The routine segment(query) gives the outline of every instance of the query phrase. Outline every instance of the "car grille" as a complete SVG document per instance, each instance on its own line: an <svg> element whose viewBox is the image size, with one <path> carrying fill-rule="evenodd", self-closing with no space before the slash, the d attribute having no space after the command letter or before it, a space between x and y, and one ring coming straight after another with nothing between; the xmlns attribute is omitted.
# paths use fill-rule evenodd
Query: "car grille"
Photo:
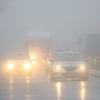
<svg viewBox="0 0 100 100"><path fill-rule="evenodd" d="M74 66L69 66L65 68L67 72L68 71L75 71L77 69L77 65L76 67Z"/></svg>

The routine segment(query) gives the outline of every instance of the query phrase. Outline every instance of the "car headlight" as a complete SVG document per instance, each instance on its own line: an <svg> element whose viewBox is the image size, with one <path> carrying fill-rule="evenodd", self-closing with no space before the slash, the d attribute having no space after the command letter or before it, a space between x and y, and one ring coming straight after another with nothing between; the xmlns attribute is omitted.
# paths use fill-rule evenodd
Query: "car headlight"
<svg viewBox="0 0 100 100"><path fill-rule="evenodd" d="M8 67L7 65L8 70L13 70L14 68L14 64L12 63L8 63Z"/></svg>
<svg viewBox="0 0 100 100"><path fill-rule="evenodd" d="M55 68L58 72L59 71L61 70L61 66L60 65L56 65Z"/></svg>
<svg viewBox="0 0 100 100"><path fill-rule="evenodd" d="M31 64L27 63L25 64L24 65L24 69L26 70L30 70L31 68Z"/></svg>
<svg viewBox="0 0 100 100"><path fill-rule="evenodd" d="M84 65L80 65L80 71L85 71L86 70L86 66Z"/></svg>

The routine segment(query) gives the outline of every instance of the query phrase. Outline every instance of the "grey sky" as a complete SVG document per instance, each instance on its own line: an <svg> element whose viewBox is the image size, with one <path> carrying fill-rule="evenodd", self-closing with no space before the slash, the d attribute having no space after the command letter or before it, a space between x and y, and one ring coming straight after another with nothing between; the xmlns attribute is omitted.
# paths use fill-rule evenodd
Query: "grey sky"
<svg viewBox="0 0 100 100"><path fill-rule="evenodd" d="M10 3L6 2L12 7L8 7L5 12L1 13L0 14L0 47L2 48L1 51L5 51L6 47L8 49L17 47L17 46L26 35L27 34L35 30L51 32L51 33L55 33L54 36L58 36L58 39L61 35L63 39L64 38L67 38L73 36L71 35L76 36L77 34L81 34L89 32L90 33L95 33L100 32L100 9L100 1L98 0L11 0Z"/></svg>

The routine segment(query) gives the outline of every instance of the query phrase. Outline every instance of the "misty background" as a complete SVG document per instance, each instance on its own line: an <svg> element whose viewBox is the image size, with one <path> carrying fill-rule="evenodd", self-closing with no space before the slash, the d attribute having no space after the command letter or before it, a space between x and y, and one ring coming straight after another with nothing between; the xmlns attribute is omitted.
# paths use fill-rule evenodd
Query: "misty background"
<svg viewBox="0 0 100 100"><path fill-rule="evenodd" d="M54 39L58 44L64 40L64 41L68 39L76 39L79 35L87 33L100 33L100 1L98 0L0 0L0 55L5 54L8 52L10 52L19 49L23 46L24 42L25 38L26 40L27 35L35 31L46 31L50 33Z"/></svg>

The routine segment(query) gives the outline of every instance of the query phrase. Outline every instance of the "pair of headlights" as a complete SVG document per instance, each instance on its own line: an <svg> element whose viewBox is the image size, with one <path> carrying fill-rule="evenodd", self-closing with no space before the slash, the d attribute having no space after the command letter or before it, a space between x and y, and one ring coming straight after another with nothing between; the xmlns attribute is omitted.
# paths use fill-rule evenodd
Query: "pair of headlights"
<svg viewBox="0 0 100 100"><path fill-rule="evenodd" d="M86 70L86 66L84 65L80 65L77 70L80 71L85 71ZM56 65L55 68L55 70L60 71L62 70L62 66L60 65Z"/></svg>
<svg viewBox="0 0 100 100"><path fill-rule="evenodd" d="M10 62L7 66L8 70L14 70L15 66L15 64L11 63ZM30 70L31 68L31 64L29 63L25 63L23 66L25 70Z"/></svg>

